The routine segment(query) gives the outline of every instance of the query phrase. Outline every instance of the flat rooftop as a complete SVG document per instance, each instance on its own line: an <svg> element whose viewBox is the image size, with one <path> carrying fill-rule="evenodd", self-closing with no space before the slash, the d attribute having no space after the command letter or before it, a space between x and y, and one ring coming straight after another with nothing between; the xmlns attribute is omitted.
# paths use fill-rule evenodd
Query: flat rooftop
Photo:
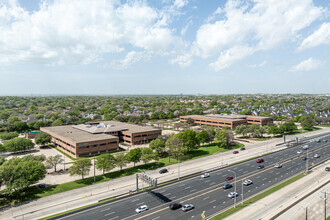
<svg viewBox="0 0 330 220"><path fill-rule="evenodd" d="M108 125L112 125L110 126L126 129L122 131L132 133L147 132L156 131L160 131L160 129L150 127L142 126L126 123L119 122L115 121L103 121L99 123L102 123Z"/></svg>
<svg viewBox="0 0 330 220"><path fill-rule="evenodd" d="M118 137L106 134L100 133L102 134L93 134L73 128L73 126L71 125L66 125L64 126L42 127L41 129L44 131L49 131L49 132L64 138L65 139L72 141L76 143L105 140L108 139L118 139Z"/></svg>
<svg viewBox="0 0 330 220"><path fill-rule="evenodd" d="M246 118L257 119L269 119L270 117L257 116L245 115L236 115L218 114L210 114L208 115L187 115L184 117L190 117L194 119L194 118L205 119L211 119L227 121L240 121L248 119Z"/></svg>

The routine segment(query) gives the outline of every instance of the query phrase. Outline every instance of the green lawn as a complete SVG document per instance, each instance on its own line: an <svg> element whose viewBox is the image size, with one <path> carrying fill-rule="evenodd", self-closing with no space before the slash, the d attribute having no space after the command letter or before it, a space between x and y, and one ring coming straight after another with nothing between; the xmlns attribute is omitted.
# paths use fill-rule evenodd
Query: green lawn
<svg viewBox="0 0 330 220"><path fill-rule="evenodd" d="M211 218L211 220L219 220L223 219L248 206L269 195L292 183L300 179L305 176L307 176L303 173L302 173L284 182L277 185L276 186L249 199L242 204L237 205L236 208L231 208L223 212L218 215Z"/></svg>

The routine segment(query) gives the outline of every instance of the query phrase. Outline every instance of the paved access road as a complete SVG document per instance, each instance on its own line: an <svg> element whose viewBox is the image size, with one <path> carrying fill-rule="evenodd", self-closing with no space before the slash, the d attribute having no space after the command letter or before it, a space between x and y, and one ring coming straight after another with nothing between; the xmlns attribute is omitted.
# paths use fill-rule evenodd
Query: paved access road
<svg viewBox="0 0 330 220"><path fill-rule="evenodd" d="M208 178L194 177L172 184L139 194L106 204L102 204L96 207L91 208L59 219L77 219L81 220L86 219L110 219L183 219L200 218L201 214L204 210L207 217L219 211L227 208L233 205L234 199L228 198L228 193L234 191L234 187L230 189L224 190L220 187L225 183L226 176L234 176L233 172L227 171L229 169L235 172L237 176L237 188L236 190L239 195L237 198L237 203L241 201L242 197L242 180L249 179L253 181L253 185L243 186L244 194L244 198L249 197L298 173L306 169L306 164L316 163L330 157L330 134L322 135L319 143L316 137L307 139L309 147L307 161L303 161L301 157L306 156L307 150L302 150L302 148L305 144L274 153L263 157L264 161L262 164L266 167L258 170L256 160L252 160L212 172ZM185 204L192 203L196 208L185 213L179 209L177 210L169 210L168 205L172 202L177 202ZM141 205L149 205L149 210L139 214L135 214L135 209ZM283 167L278 169L273 166L277 163L281 163ZM316 153L320 155L319 159L314 157ZM235 180L229 181L235 187ZM304 153L300 154L296 152L301 149ZM328 142L323 141L328 140Z"/></svg>

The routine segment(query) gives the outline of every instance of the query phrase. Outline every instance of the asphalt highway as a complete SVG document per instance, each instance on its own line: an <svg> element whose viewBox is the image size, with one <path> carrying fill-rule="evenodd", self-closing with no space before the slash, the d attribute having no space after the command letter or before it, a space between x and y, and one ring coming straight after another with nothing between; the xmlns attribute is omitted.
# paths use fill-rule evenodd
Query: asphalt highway
<svg viewBox="0 0 330 220"><path fill-rule="evenodd" d="M209 216L227 208L234 204L234 199L228 197L229 192L234 192L236 181L236 191L239 195L236 198L236 204L240 203L242 199L242 188L244 197L245 198L252 196L269 187L275 185L284 180L301 172L306 169L306 163L310 166L314 163L322 161L330 156L330 134L325 135L320 135L305 139L307 143L286 149L275 153L263 156L264 162L259 164L264 164L264 169L257 169L259 163L256 163L256 159L251 160L211 172L209 178L202 178L200 175L148 191L106 204L100 204L99 206L68 215L58 219L75 219L79 220L102 219L106 219L110 220L119 219L189 219L195 218L200 219L203 211L205 211L205 215ZM193 204L196 208L184 213L181 209L171 210L167 206L172 202L177 202L183 204ZM142 205L147 205L150 209L136 215L135 209ZM242 182L245 178L253 181L252 185L242 187ZM222 189L222 185L227 182L231 183L233 187L227 190ZM233 172L236 172L236 180L224 181L227 176L235 176ZM274 165L278 163L282 164L283 168L275 168ZM302 150L305 144L309 146L308 150ZM302 157L307 156L308 151L308 157L307 161L302 160ZM319 158L314 157L315 154L320 154ZM304 151L300 154L296 153L300 150ZM320 142L315 141L320 138Z"/></svg>

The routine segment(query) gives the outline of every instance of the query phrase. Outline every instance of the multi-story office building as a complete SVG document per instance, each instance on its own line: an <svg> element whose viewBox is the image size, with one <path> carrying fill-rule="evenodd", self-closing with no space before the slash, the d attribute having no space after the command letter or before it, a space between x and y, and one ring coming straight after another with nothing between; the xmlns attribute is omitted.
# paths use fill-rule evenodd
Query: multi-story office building
<svg viewBox="0 0 330 220"><path fill-rule="evenodd" d="M231 115L215 114L212 114L208 115L192 115L180 116L180 122L186 122L188 118L190 118L194 120L194 124L203 125L213 126L218 127L222 127L226 126L232 128L230 129L234 129L239 125L244 124L248 125L249 124L257 124L261 126L268 124L268 123L273 121L272 118L268 117L255 116L245 115Z"/></svg>
<svg viewBox="0 0 330 220"><path fill-rule="evenodd" d="M155 139L161 134L161 130L159 129L152 128L135 125L113 121L103 121L101 122L94 122L78 125L72 125L48 127L41 128L40 130L49 134L52 136L51 142L63 150L71 156L76 158L80 157L100 154L119 150L119 142L121 141L130 145L146 143Z"/></svg>

